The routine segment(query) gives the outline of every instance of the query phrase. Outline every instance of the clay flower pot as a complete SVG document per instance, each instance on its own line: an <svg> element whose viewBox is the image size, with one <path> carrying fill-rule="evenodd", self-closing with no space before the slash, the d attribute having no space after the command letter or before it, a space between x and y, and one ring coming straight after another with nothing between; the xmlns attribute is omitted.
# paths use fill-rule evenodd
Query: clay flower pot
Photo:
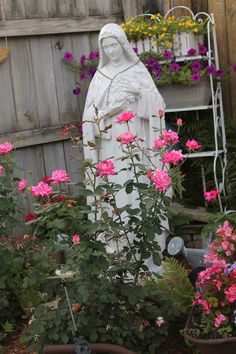
<svg viewBox="0 0 236 354"><path fill-rule="evenodd" d="M123 354L137 354L137 353L120 346L111 344L95 343L91 343L92 353L98 353ZM44 353L47 354L75 354L75 348L73 344L63 344L65 345L59 344L55 344L53 345L46 345L44 348Z"/></svg>
<svg viewBox="0 0 236 354"><path fill-rule="evenodd" d="M236 337L219 338L215 339L200 339L193 337L187 333L189 333L189 328L191 327L192 319L194 308L192 308L184 330L184 337L190 342L196 345L198 349L201 354L221 354L225 353L230 354L235 354L236 350Z"/></svg>

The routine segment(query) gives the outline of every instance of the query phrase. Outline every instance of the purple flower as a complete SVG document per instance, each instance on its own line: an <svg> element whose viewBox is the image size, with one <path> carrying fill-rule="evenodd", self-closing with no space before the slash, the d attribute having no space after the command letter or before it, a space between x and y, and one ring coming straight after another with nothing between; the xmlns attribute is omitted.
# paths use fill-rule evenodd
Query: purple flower
<svg viewBox="0 0 236 354"><path fill-rule="evenodd" d="M92 67L91 66L88 70L88 76L89 74L92 78L93 77L96 71L96 68Z"/></svg>
<svg viewBox="0 0 236 354"><path fill-rule="evenodd" d="M232 65L232 69L235 73L236 72L236 63Z"/></svg>
<svg viewBox="0 0 236 354"><path fill-rule="evenodd" d="M196 54L196 49L192 48L190 48L187 53L188 56L195 56Z"/></svg>
<svg viewBox="0 0 236 354"><path fill-rule="evenodd" d="M204 46L204 44L200 44L198 45L199 53L199 54L203 54L207 53L208 50L207 47Z"/></svg>
<svg viewBox="0 0 236 354"><path fill-rule="evenodd" d="M201 76L197 73L193 74L192 73L191 80L195 82L199 82L201 80Z"/></svg>
<svg viewBox="0 0 236 354"><path fill-rule="evenodd" d="M79 79L81 81L82 81L86 78L86 74L83 70L83 72L81 72Z"/></svg>
<svg viewBox="0 0 236 354"><path fill-rule="evenodd" d="M89 55L89 60L97 59L99 56L99 52L97 51L95 52L91 52Z"/></svg>
<svg viewBox="0 0 236 354"><path fill-rule="evenodd" d="M164 57L167 58L172 58L173 54L171 51L165 50L163 54Z"/></svg>
<svg viewBox="0 0 236 354"><path fill-rule="evenodd" d="M138 53L138 49L139 48L135 47L133 49L135 53Z"/></svg>
<svg viewBox="0 0 236 354"><path fill-rule="evenodd" d="M81 91L80 87L77 87L73 89L73 94L75 95L79 95Z"/></svg>
<svg viewBox="0 0 236 354"><path fill-rule="evenodd" d="M179 64L175 63L174 63L170 65L172 71L178 71L182 68L181 67Z"/></svg>
<svg viewBox="0 0 236 354"><path fill-rule="evenodd" d="M201 63L198 61L196 61L192 63L191 67L193 72L198 72L201 68Z"/></svg>
<svg viewBox="0 0 236 354"><path fill-rule="evenodd" d="M215 71L215 75L216 77L221 78L225 76L225 74L224 70L220 69L219 69Z"/></svg>
<svg viewBox="0 0 236 354"><path fill-rule="evenodd" d="M80 58L80 63L83 65L85 63L86 59L85 55L82 55Z"/></svg>
<svg viewBox="0 0 236 354"><path fill-rule="evenodd" d="M208 74L215 74L216 70L216 68L214 64L210 64L212 65L206 67L205 69L207 70Z"/></svg>
<svg viewBox="0 0 236 354"><path fill-rule="evenodd" d="M146 65L147 63L147 67L148 66L151 68L155 67L153 66L157 64L156 59L151 57L150 56L147 60Z"/></svg>
<svg viewBox="0 0 236 354"><path fill-rule="evenodd" d="M152 71L157 72L159 72L161 69L161 63L160 65L157 61L153 67L152 66Z"/></svg>
<svg viewBox="0 0 236 354"><path fill-rule="evenodd" d="M68 62L72 62L74 59L74 57L72 53L70 52L65 52L64 55L63 60L64 58L64 61Z"/></svg>

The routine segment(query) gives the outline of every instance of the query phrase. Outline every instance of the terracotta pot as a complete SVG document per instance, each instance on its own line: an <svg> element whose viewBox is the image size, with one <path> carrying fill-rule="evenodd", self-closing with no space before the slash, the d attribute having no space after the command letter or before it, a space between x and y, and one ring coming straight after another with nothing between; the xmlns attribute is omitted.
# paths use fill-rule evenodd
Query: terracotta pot
<svg viewBox="0 0 236 354"><path fill-rule="evenodd" d="M99 343L92 343L91 345L92 351L92 353L101 353L120 354L137 354L137 353L120 346L111 344ZM55 345L46 345L44 348L44 353L47 354L73 354L75 353L74 346L73 344L69 344L63 345L62 344L58 345L54 344Z"/></svg>
<svg viewBox="0 0 236 354"><path fill-rule="evenodd" d="M235 354L236 352L236 337L223 338L213 339L200 339L193 337L188 334L188 331L191 326L192 319L194 308L192 308L184 330L184 337L190 342L196 345L201 354Z"/></svg>

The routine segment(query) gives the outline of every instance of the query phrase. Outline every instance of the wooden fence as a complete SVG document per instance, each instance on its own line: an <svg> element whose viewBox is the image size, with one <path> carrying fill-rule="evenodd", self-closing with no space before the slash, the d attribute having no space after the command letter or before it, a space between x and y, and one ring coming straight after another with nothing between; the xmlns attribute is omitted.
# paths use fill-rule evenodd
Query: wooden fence
<svg viewBox="0 0 236 354"><path fill-rule="evenodd" d="M9 58L0 64L0 141L12 140L17 148L15 155L17 164L20 168L18 175L22 177L27 177L31 175L31 183L38 183L40 179L49 174L55 169L67 169L73 180L83 178L77 160L78 154L66 137L61 136L57 133L68 123L79 123L83 110L85 95L78 96L72 95L72 90L75 85L76 79L74 74L66 70L62 62L64 51L72 51L78 59L83 54L97 49L97 39L99 31L105 23L121 21L123 14L122 1L96 0L21 0L17 1L9 0L0 0L0 47L8 46L11 50ZM29 206L27 200L26 210Z"/></svg>
<svg viewBox="0 0 236 354"><path fill-rule="evenodd" d="M214 12L217 23L217 27L220 57L221 63L226 67L236 61L236 48L235 44L236 28L236 3L232 0L159 0L153 1L133 0L0 0L0 47L7 46L11 49L10 57L0 64L0 141L11 139L17 147L16 156L17 163L20 168L19 175L26 178L32 170L31 183L37 183L43 177L49 174L55 169L66 169L75 181L83 177L79 167L76 151L66 137L57 134L66 124L80 121L82 115L85 95L76 96L72 94L72 90L75 85L76 79L74 74L66 70L62 62L64 51L72 51L78 59L82 54L86 54L97 49L97 39L100 28L106 23L113 22L121 22L123 17L133 16L146 10L151 6L159 11L165 12L173 6L180 5L190 6L195 12L200 10ZM236 101L233 96L236 88L236 77L225 89L225 104L227 115L231 116L236 127Z"/></svg>

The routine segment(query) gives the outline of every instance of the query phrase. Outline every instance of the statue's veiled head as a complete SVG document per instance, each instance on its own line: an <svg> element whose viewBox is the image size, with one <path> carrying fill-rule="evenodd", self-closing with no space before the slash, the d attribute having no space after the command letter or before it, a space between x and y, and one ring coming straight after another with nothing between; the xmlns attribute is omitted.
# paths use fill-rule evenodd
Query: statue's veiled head
<svg viewBox="0 0 236 354"><path fill-rule="evenodd" d="M100 59L98 68L100 69L106 65L109 60L115 60L118 55L122 56L123 54L124 60L128 61L132 64L138 61L138 58L130 44L127 39L126 35L120 26L111 22L110 24L104 25L100 32L98 42L99 43Z"/></svg>

